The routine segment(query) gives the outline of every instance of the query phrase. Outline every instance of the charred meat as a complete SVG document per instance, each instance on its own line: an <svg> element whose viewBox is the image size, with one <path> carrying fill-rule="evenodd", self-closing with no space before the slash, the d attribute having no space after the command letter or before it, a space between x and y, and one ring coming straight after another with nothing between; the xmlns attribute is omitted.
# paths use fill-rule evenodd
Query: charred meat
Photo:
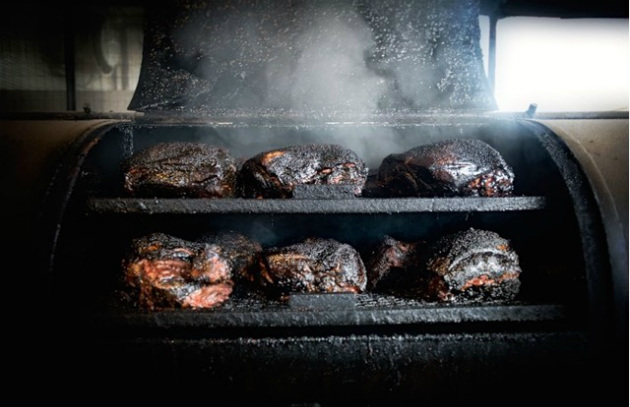
<svg viewBox="0 0 630 407"><path fill-rule="evenodd" d="M184 142L166 142L154 145L136 153L123 163L124 189L130 195L140 197L178 197L211 198L234 197L237 174L237 164L235 160L226 149L202 143Z"/></svg>
<svg viewBox="0 0 630 407"><path fill-rule="evenodd" d="M361 293L366 289L366 270L360 254L350 245L331 239L309 237L297 243L281 247L274 247L265 249L261 266L261 285L274 294L285 295L293 292L308 293L336 293L340 292Z"/></svg>
<svg viewBox="0 0 630 407"><path fill-rule="evenodd" d="M384 158L375 176L366 186L363 196L386 197L494 197L509 196L513 194L514 173L512 169L505 161L498 151L485 142L477 139L456 139L443 141L428 145L419 146L399 154L391 154Z"/></svg>
<svg viewBox="0 0 630 407"><path fill-rule="evenodd" d="M390 236L385 236L377 245L374 249L366 258L365 263L367 271L367 289L371 291L400 291L416 284L420 275L420 267L422 263L422 255L425 244L423 241L413 242L409 242L398 240Z"/></svg>
<svg viewBox="0 0 630 407"><path fill-rule="evenodd" d="M471 228L467 230L447 235L442 237L432 244L429 250L420 291L424 298L431 301L453 302L508 301L514 299L519 292L521 270L517 253L512 249L510 242L493 231L481 230Z"/></svg>
<svg viewBox="0 0 630 407"><path fill-rule="evenodd" d="M208 244L193 242L162 233L154 233L135 239L132 243L128 256L123 260L124 282L128 292L139 307L150 310L169 308L212 308L220 305L228 299L233 289L233 273L231 260L213 246Z"/></svg>
<svg viewBox="0 0 630 407"><path fill-rule="evenodd" d="M239 173L238 186L239 195L245 198L292 198L295 185L353 185L354 195L359 196L366 181L368 170L367 165L351 150L335 144L309 144L291 146L261 153L245 161Z"/></svg>
<svg viewBox="0 0 630 407"><path fill-rule="evenodd" d="M229 260L231 264L233 277L236 282L241 281L252 283L258 281L258 269L263 249L259 242L257 242L244 235L234 231L227 231L208 234L197 240L208 245L224 258Z"/></svg>

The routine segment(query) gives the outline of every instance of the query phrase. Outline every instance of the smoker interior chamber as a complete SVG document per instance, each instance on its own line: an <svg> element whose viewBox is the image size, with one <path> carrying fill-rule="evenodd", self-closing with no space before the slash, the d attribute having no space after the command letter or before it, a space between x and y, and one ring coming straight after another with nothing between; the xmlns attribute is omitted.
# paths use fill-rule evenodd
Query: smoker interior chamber
<svg viewBox="0 0 630 407"><path fill-rule="evenodd" d="M616 221L604 204L591 167L566 136L528 114L499 114L485 73L479 43L479 5L493 8L492 19L511 15L508 2L446 1L266 1L202 2L178 0L159 7L147 3L143 61L138 86L129 107L131 117L85 117L2 128L11 131L33 128L48 136L67 131L77 135L51 171L33 245L25 250L37 284L11 283L16 303L28 311L18 314L27 340L17 348L32 361L21 377L41 383L48 399L85 403L84 394L107 403L314 406L349 405L495 405L582 404L586 399L602 405L613 404L628 382L624 366L627 355L627 321L627 263L620 259L628 249L612 243L608 225ZM158 231L191 241L213 232L237 231L267 247L285 245L306 237L327 237L352 245L364 258L386 236L405 241L428 241L473 227L493 231L510 241L521 262L521 289L514 301L452 304L428 302L396 292L348 294L294 294L285 303L238 284L228 301L215 309L142 310L125 300L120 291L123 259L133 239ZM403 198L354 197L329 189L326 194L310 191L298 197L282 199L128 197L123 191L122 163L135 152L164 141L191 141L225 147L239 162L270 149L310 143L336 143L355 151L373 173L387 155L430 143L456 138L481 139L496 149L515 172L514 195L509 197ZM621 123L610 144L619 143L619 128L627 127L627 112L586 117L596 133L612 118ZM593 145L609 140L605 132Z"/></svg>
<svg viewBox="0 0 630 407"><path fill-rule="evenodd" d="M361 121L315 121L255 116L198 121L166 116L109 122L79 137L58 169L42 224L42 258L51 288L49 302L55 310L54 328L65 332L58 363L76 364L78 383L113 397L182 401L203 400L218 393L229 395L229 402L265 400L281 405L300 403L372 405L414 401L427 405L470 401L493 405L536 401L575 402L596 392L606 398L617 382L613 367L609 270L605 240L595 201L581 168L562 140L542 124L526 119L471 115L407 117ZM330 237L352 245L364 256L386 235L409 241L431 239L470 227L492 230L511 241L522 266L520 295L512 302L456 305L429 303L403 296L367 292L360 294L295 295L286 303L237 286L229 301L216 309L144 311L122 301L116 288L123 271L121 261L133 238L157 231L192 240L209 232L236 230L269 247L311 236ZM299 199L221 199L132 198L123 192L121 162L133 153L161 141L192 141L225 147L241 160L270 149L294 144L334 142L352 149L375 170L385 155L452 137L482 139L498 150L515 171L515 196L496 198L398 198L330 197Z"/></svg>

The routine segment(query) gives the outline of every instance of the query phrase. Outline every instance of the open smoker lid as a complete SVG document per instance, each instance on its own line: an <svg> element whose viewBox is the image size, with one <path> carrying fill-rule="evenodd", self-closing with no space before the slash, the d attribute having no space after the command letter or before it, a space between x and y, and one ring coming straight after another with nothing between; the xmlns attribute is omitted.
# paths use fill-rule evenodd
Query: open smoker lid
<svg viewBox="0 0 630 407"><path fill-rule="evenodd" d="M191 0L176 0L155 7L147 6L142 68L136 91L128 109L141 112L178 112L182 115L234 110L254 114L264 111L310 113L342 112L371 113L398 111L431 111L496 110L496 104L485 75L480 45L479 6L476 0L328 0L324 1L274 0L197 1Z"/></svg>

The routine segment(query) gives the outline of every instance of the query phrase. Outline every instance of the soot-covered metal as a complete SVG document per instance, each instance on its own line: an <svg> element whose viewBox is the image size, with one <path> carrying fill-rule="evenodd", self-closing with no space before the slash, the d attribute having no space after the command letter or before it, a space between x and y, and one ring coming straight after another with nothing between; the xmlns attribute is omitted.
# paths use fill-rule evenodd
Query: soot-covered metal
<svg viewBox="0 0 630 407"><path fill-rule="evenodd" d="M139 111L203 112L214 109L245 109L251 113L268 109L292 110L314 114L339 110L365 114L378 110L405 109L446 110L450 109L493 110L496 106L485 76L479 39L478 2L474 0L383 1L361 0L298 1L286 0L207 2L178 0L165 7L150 7L149 12L141 77L129 109Z"/></svg>
<svg viewBox="0 0 630 407"><path fill-rule="evenodd" d="M57 175L60 201L51 202L42 228L59 234L46 258L52 284L50 302L75 311L55 320L55 328L82 341L67 339L47 363L50 367L65 363L97 380L75 377L76 382L96 391L108 391L112 401L120 397L148 401L203 401L199 389L230 392L230 402L254 402L259 396L283 406L297 403L381 405L407 403L420 397L427 406L469 400L478 388L492 382L492 398L484 398L485 405L498 405L513 397L515 387L545 389L549 401L573 401L590 395L593 387L606 389L616 381L604 373L594 381L589 375L592 369L608 372L610 356L607 335L592 335L593 324L606 325L602 310L588 290L604 284L602 234L591 216L594 203L581 173L563 144L541 126L517 120L450 117L438 123L322 125L269 124L263 127L244 122L220 125L150 120L122 123L84 136ZM237 231L266 248L285 246L306 237L333 238L354 247L366 260L386 235L409 242L436 242L442 236L472 227L493 231L509 241L518 255L522 271L519 295L514 300L445 304L407 295L403 290L369 291L357 294L301 293L285 299L269 297L259 290L237 283L228 299L215 308L144 310L125 297L118 284L124 273L122 262L134 238L161 233L195 242L210 232ZM266 144L267 139L250 144L252 131L275 136L272 147L299 142L346 140L345 146L369 144L374 134L389 134L400 143L374 153L365 163L372 169L388 154L453 136L482 140L497 149L515 173L513 197L444 197L368 198L346 193L331 194L325 189L283 199L136 197L125 194L123 165L128 155L167 140L216 143L242 158ZM153 390L155 375L168 375L169 394ZM120 383L135 383L134 389L122 391ZM443 399L453 385L462 391ZM520 397L532 403L537 400L533 393Z"/></svg>
<svg viewBox="0 0 630 407"><path fill-rule="evenodd" d="M129 108L145 113L141 118L111 124L78 138L59 167L42 218L42 258L51 286L45 301L62 310L47 328L62 335L42 360L44 376L53 377L60 365L70 366L72 386L96 392L109 402L311 405L460 405L575 404L595 397L604 404L614 399L614 389L628 382L616 374L615 346L611 346L608 303L600 294L608 290L605 242L595 200L580 166L562 141L542 125L521 118L491 115L494 103L486 83L478 44L477 1L263 1L197 2L181 0L149 11L141 79ZM178 240L170 255L181 259L180 243L199 242L212 233L237 232L264 250L287 247L305 238L333 239L354 249L366 261L387 236L402 242L434 244L445 236L471 229L495 232L518 256L520 276L509 297L447 303L412 296L403 290L347 292L299 292L278 298L252 286L235 283L229 297L212 307L143 309L120 287L126 253L136 239L158 233ZM201 143L221 147L240 164L262 152L315 143L339 145L357 154L373 176L387 155L453 139L483 141L500 155L513 177L507 196L364 196L348 185L299 185L291 196L281 198L160 196L133 196L124 188L125 165L134 154L165 142Z"/></svg>

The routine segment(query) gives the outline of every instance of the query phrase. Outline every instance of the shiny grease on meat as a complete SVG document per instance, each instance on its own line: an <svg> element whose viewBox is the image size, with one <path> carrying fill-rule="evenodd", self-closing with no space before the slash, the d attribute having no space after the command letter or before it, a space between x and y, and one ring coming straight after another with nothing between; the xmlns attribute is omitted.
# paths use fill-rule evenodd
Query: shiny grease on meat
<svg viewBox="0 0 630 407"><path fill-rule="evenodd" d="M233 291L235 270L232 261L221 248L215 245L185 240L163 233L153 233L133 240L129 253L123 261L124 283L134 302L141 308L151 310L170 308L214 308L225 302Z"/></svg>
<svg viewBox="0 0 630 407"><path fill-rule="evenodd" d="M137 152L123 163L124 189L130 195L140 197L168 197L215 198L234 197L238 167L236 161L226 149L207 144L190 142L165 142L156 144Z"/></svg>
<svg viewBox="0 0 630 407"><path fill-rule="evenodd" d="M260 153L246 160L240 169L237 183L238 195L245 198L291 198L296 185L351 185L355 187L353 191L356 196L360 196L367 177L368 169L364 161L352 150L335 144L308 144L285 147Z"/></svg>
<svg viewBox="0 0 630 407"><path fill-rule="evenodd" d="M512 196L514 188L514 172L498 151L484 141L473 139L453 139L416 147L399 154L391 154L385 157L375 174L366 185L363 196L384 197L490 197Z"/></svg>
<svg viewBox="0 0 630 407"><path fill-rule="evenodd" d="M310 237L293 244L265 249L261 266L261 286L273 294L282 296L294 293L362 293L366 287L366 270L360 254L351 246L333 239Z"/></svg>
<svg viewBox="0 0 630 407"><path fill-rule="evenodd" d="M520 279L521 269L518 256L507 239L492 231L471 228L467 230L445 235L432 244L428 250L420 292L425 299L446 302L510 301L515 299L519 292L521 284Z"/></svg>
<svg viewBox="0 0 630 407"><path fill-rule="evenodd" d="M383 292L432 302L447 303L503 302L514 300L520 291L520 279L521 270L518 256L511 246L509 241L492 231L470 228L470 229L445 235L429 243L422 241L401 241L387 235L372 251L365 260L368 278L368 289L373 292Z"/></svg>

